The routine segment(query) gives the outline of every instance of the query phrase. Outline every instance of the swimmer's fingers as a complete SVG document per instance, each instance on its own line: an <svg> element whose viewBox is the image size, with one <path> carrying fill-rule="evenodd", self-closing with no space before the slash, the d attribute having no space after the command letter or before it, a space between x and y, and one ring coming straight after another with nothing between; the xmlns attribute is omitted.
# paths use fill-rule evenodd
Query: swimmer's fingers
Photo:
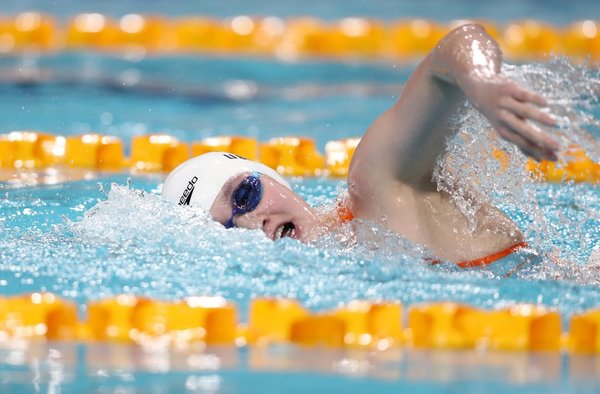
<svg viewBox="0 0 600 394"><path fill-rule="evenodd" d="M475 105L490 121L501 137L517 145L522 152L537 160L547 159L553 161L557 160L556 152L561 148L559 142L546 132L528 121L532 121L544 126L555 127L555 121L551 116L543 112L540 108L548 105L543 97L520 86L517 82L504 78L493 80L488 83L484 80L482 85L476 85L476 89L470 89L467 95Z"/></svg>
<svg viewBox="0 0 600 394"><path fill-rule="evenodd" d="M521 87L515 83L511 83L511 95L517 100L521 102L527 102L532 103L540 107L546 107L547 103L545 99L540 95L532 92Z"/></svg>
<svg viewBox="0 0 600 394"><path fill-rule="evenodd" d="M559 142L550 136L549 134L529 123L525 120L517 116L513 113L509 111L506 111L503 118L507 125L514 131L522 136L533 144L538 146L543 149L548 150L553 152L558 150L560 146Z"/></svg>
<svg viewBox="0 0 600 394"><path fill-rule="evenodd" d="M533 158L537 161L540 161L545 158L539 151L539 149L534 145L518 134L506 128L498 128L497 130L501 137L515 144L525 155Z"/></svg>
<svg viewBox="0 0 600 394"><path fill-rule="evenodd" d="M501 126L497 128L500 135L504 138L515 143L525 153L537 159L540 158L555 161L557 157L555 152L559 149L559 144L547 134L533 126L510 111L504 110L501 119Z"/></svg>
<svg viewBox="0 0 600 394"><path fill-rule="evenodd" d="M537 108L526 102L522 102L517 100L513 98L509 98L504 101L503 106L506 109L511 111L519 117L525 119L533 120L547 126L552 127L556 126L556 121L548 114L543 112Z"/></svg>

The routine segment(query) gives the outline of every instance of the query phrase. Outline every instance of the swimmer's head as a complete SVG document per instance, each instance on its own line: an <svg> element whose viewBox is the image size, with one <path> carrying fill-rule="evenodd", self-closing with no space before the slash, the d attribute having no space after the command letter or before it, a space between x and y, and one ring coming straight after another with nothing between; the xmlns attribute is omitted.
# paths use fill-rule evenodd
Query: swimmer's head
<svg viewBox="0 0 600 394"><path fill-rule="evenodd" d="M248 172L255 172L269 176L284 186L291 190L290 186L276 171L261 163L255 162L234 154L223 152L211 152L190 159L175 168L168 176L163 185L162 196L166 199L179 205L192 205L199 206L206 211L210 210L219 193L228 180L237 175Z"/></svg>
<svg viewBox="0 0 600 394"><path fill-rule="evenodd" d="M274 170L261 163L255 162L230 153L220 152L211 152L191 159L181 164L169 174L163 185L162 196L167 200L179 205L189 205L198 206L210 213L213 218L227 227L240 227L263 230L271 239L278 239L286 236L306 241L314 238L320 226L314 211L305 201L292 191L290 185Z"/></svg>

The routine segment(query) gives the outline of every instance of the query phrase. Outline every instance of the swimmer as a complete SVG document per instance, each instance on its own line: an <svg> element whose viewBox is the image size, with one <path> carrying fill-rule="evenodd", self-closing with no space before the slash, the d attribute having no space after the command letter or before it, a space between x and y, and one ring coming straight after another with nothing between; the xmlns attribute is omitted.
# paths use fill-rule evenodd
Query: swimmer
<svg viewBox="0 0 600 394"><path fill-rule="evenodd" d="M556 160L560 144L553 137L529 122L555 127L554 119L542 110L546 103L544 98L522 87L501 73L502 54L496 42L478 25L468 23L447 34L417 67L410 77L398 101L369 127L356 149L349 169L347 198L329 215L322 215L297 195L277 172L260 163L253 162L228 153L209 153L189 160L178 167L165 180L162 193L166 199L180 205L197 205L207 210L214 219L228 228L237 227L262 230L272 240L289 237L308 243L346 220L357 218L372 221L430 249L440 259L453 261L464 267L474 266L501 258L524 246L523 236L515 224L499 210L489 205L482 206L476 214L477 227L472 229L467 218L452 201L450 195L438 189L433 174L437 159L445 152L446 140L451 134L450 119L467 98L487 119L501 137L515 144L525 154L537 160Z"/></svg>

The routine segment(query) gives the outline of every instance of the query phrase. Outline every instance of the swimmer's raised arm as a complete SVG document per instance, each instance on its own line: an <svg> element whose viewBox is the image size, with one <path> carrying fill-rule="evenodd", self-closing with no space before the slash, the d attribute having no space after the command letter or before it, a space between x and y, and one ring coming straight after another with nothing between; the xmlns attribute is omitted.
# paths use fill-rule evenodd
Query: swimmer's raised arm
<svg viewBox="0 0 600 394"><path fill-rule="evenodd" d="M535 158L555 160L558 143L545 133L527 122L531 120L550 126L554 126L554 120L537 107L546 105L542 97L523 88L513 81L501 75L502 54L497 44L480 25L470 24L457 28L444 37L412 74L396 104L375 121L366 133L356 151L350 169L350 182L359 181L376 172L382 183L394 181L420 188L430 189L432 185L432 175L436 160L445 149L445 140L449 133L448 120L467 97L489 120L492 125L502 137L516 144L524 153Z"/></svg>
<svg viewBox="0 0 600 394"><path fill-rule="evenodd" d="M459 88L466 96L487 118L500 136L518 146L525 154L538 160L545 159L555 161L557 158L555 153L559 146L558 142L539 129L529 124L526 120L532 120L548 126L554 126L555 122L549 115L539 110L538 106L546 106L546 101L540 96L523 88L513 81L501 75L501 52L496 42L479 25L466 25L450 33L432 53L431 70L433 75Z"/></svg>
<svg viewBox="0 0 600 394"><path fill-rule="evenodd" d="M538 107L545 105L545 99L525 89L501 74L502 54L497 44L480 25L470 24L459 27L446 35L413 72L395 105L378 118L369 128L357 148L350 166L348 185L350 197L348 203L356 217L378 221L386 221L385 225L415 241L428 245L441 254L454 246L457 250L454 256L460 256L460 249L468 239L474 239L460 213L447 196L439 192L432 178L437 159L444 151L450 131L449 120L466 98L484 114L501 137L514 143L525 153L535 158L555 160L558 143L545 133L529 123L529 119L551 127L555 121ZM472 255L513 243L517 238L510 236L518 232L510 221L499 212L491 209L480 213L480 223L489 223L480 233L504 233L505 237L492 236L483 242L484 234L474 242L483 245L480 251L473 250L465 255ZM496 239L503 240L495 246ZM501 223L509 223L502 228Z"/></svg>

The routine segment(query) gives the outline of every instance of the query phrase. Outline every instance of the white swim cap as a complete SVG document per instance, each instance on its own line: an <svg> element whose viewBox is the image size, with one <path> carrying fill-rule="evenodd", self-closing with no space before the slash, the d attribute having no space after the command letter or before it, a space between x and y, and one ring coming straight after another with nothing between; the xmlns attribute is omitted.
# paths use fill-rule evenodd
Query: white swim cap
<svg viewBox="0 0 600 394"><path fill-rule="evenodd" d="M162 195L165 199L179 205L196 205L201 207L205 210L209 211L222 188L229 179L241 173L248 172L256 172L267 175L291 190L290 185L283 179L279 173L264 164L249 160L234 154L223 152L211 152L190 159L176 167L168 176L163 184Z"/></svg>

